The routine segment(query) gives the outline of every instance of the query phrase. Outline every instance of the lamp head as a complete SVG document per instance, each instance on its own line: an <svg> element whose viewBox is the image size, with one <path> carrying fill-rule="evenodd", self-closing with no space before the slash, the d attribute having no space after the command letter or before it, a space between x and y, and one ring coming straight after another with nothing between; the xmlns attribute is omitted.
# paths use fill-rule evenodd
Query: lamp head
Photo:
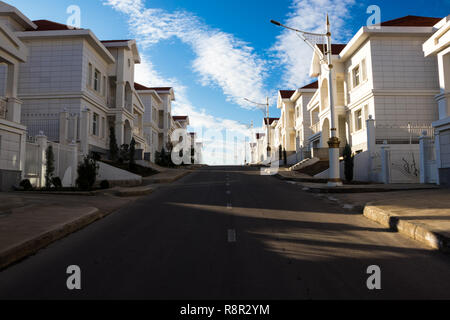
<svg viewBox="0 0 450 320"><path fill-rule="evenodd" d="M281 26L281 23L277 21L273 20L270 21L270 22L275 25L280 26Z"/></svg>

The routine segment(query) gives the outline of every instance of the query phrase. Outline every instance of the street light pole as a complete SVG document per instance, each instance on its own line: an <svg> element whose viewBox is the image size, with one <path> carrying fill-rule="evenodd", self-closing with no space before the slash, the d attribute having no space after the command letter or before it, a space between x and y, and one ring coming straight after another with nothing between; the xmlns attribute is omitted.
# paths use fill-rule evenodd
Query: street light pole
<svg viewBox="0 0 450 320"><path fill-rule="evenodd" d="M266 110L265 114L266 118L267 136L267 155L268 159L271 158L270 136L270 130L269 126L270 120L270 103L269 98L268 96L265 104L255 102L245 98L243 99L250 103L255 105L262 106L266 107Z"/></svg>
<svg viewBox="0 0 450 320"><path fill-rule="evenodd" d="M320 56L325 59L319 49L306 38L306 36L318 37L321 38L326 37L327 41L327 53L326 53L328 69L328 91L330 110L330 124L331 128L330 139L328 142L329 148L329 174L328 185L332 187L342 186L342 182L340 178L340 171L339 152L340 142L337 136L336 119L334 101L333 71L332 54L331 31L331 26L329 20L328 13L326 19L326 34L312 33L303 31L290 27L284 25L279 22L272 20L270 22L274 24L296 32L301 38L304 41Z"/></svg>
<svg viewBox="0 0 450 320"><path fill-rule="evenodd" d="M327 39L328 71L328 91L330 108L331 128L330 140L328 141L329 149L329 176L328 185L332 187L342 186L342 182L340 178L340 163L339 158L340 154L340 142L337 136L336 122L336 118L334 102L334 98L333 73L332 50L331 37L331 26L329 20L328 14L327 13L326 21L326 25L327 31L326 35Z"/></svg>

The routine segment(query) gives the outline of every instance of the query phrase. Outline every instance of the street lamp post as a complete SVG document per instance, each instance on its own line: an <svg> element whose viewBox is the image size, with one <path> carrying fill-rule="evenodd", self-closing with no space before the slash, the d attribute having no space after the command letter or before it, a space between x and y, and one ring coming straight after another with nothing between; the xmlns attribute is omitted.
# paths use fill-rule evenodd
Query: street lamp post
<svg viewBox="0 0 450 320"><path fill-rule="evenodd" d="M317 47L308 40L307 36L321 39L326 38L327 40L327 54L326 52L328 69L328 91L331 119L331 127L330 140L328 141L329 149L329 174L328 185L332 187L342 186L342 182L340 178L340 171L339 152L340 142L337 136L336 121L333 88L333 68L332 55L331 32L331 27L328 15L326 17L326 34L312 33L303 31L290 27L284 25L279 22L272 20L270 22L274 24L296 32L304 42L305 41L317 54L323 58L325 58Z"/></svg>
<svg viewBox="0 0 450 320"><path fill-rule="evenodd" d="M255 105L262 106L266 107L266 111L265 114L267 121L266 119L267 135L267 154L268 160L271 156L270 137L270 130L269 126L270 120L270 107L269 98L268 96L265 104L255 102L245 98L243 99L250 103Z"/></svg>

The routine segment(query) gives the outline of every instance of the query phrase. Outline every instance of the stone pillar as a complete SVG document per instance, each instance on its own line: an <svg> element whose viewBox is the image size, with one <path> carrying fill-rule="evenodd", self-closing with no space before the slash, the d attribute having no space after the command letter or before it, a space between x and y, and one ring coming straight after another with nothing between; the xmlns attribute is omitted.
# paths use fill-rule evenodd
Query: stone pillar
<svg viewBox="0 0 450 320"><path fill-rule="evenodd" d="M119 149L124 143L124 138L125 140L124 133L124 121L123 121L120 119L115 121L115 131L116 139Z"/></svg>
<svg viewBox="0 0 450 320"><path fill-rule="evenodd" d="M18 77L19 75L18 65L12 64L7 64L7 70L6 89L5 94L7 98L7 120L18 123L22 122L21 121L21 109L22 101L17 98Z"/></svg>
<svg viewBox="0 0 450 320"><path fill-rule="evenodd" d="M27 137L26 132L23 132L21 136L20 151L20 163L21 177L22 181L25 177L25 173L26 167L25 169L26 157L26 145Z"/></svg>
<svg viewBox="0 0 450 320"><path fill-rule="evenodd" d="M369 115L369 119L366 121L367 135L367 148L369 152L369 154L372 154L374 151L375 153L376 143L376 134L375 121L372 116L373 115Z"/></svg>
<svg viewBox="0 0 450 320"><path fill-rule="evenodd" d="M70 165L72 169L71 174L71 186L75 186L76 184L77 175L78 161L78 146L76 142L74 141L73 140L69 146L72 150L71 160L71 164Z"/></svg>
<svg viewBox="0 0 450 320"><path fill-rule="evenodd" d="M122 81L123 82L117 82L116 91L116 104L117 108L125 108L125 87L126 83Z"/></svg>
<svg viewBox="0 0 450 320"><path fill-rule="evenodd" d="M390 180L389 172L390 170L390 161L389 146L388 148L386 141L385 143L381 148L381 156L382 176L382 183L387 184L389 184Z"/></svg>
<svg viewBox="0 0 450 320"><path fill-rule="evenodd" d="M69 114L65 108L60 114L59 121L60 126L59 133L59 143L63 145L67 145L68 141L68 136L69 118Z"/></svg>
<svg viewBox="0 0 450 320"><path fill-rule="evenodd" d="M90 119L90 111L86 108L82 111L81 115L80 130L80 141L81 151L85 156L89 154L89 139Z"/></svg>
<svg viewBox="0 0 450 320"><path fill-rule="evenodd" d="M37 163L39 179L37 182L37 187L41 187L45 186L46 182L45 179L45 175L46 165L45 167L46 159L46 151L48 143L47 137L44 135L42 131L41 131L37 137L36 135L36 141L38 145L38 163Z"/></svg>
<svg viewBox="0 0 450 320"><path fill-rule="evenodd" d="M439 119L443 119L447 118L450 114L450 105L449 101L450 97L450 53L443 54L443 52L437 55L439 74L439 79L441 91L441 94L436 97L439 107Z"/></svg>
<svg viewBox="0 0 450 320"><path fill-rule="evenodd" d="M436 184L439 185L440 185L440 169L442 168L441 153L440 146L441 148L440 139L440 132L439 130L435 130L435 138L434 136L435 142L435 149L436 169Z"/></svg>
<svg viewBox="0 0 450 320"><path fill-rule="evenodd" d="M425 130L419 138L420 161L420 183L423 183L421 184L427 183L426 162L427 155L426 153L426 149L427 145L429 142L429 138L425 135L428 133Z"/></svg>

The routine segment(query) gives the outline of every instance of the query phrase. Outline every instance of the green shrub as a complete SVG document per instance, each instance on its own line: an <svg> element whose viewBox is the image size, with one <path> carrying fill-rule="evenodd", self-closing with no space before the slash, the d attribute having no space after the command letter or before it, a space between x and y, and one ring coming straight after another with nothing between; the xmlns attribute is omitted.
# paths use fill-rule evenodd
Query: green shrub
<svg viewBox="0 0 450 320"><path fill-rule="evenodd" d="M61 189L62 187L62 182L60 178L58 177L53 177L51 181L52 185L57 189Z"/></svg>
<svg viewBox="0 0 450 320"><path fill-rule="evenodd" d="M135 168L135 160L136 146L136 142L134 138L131 141L129 149L129 156L128 154L129 162L129 168L130 170L134 170Z"/></svg>
<svg viewBox="0 0 450 320"><path fill-rule="evenodd" d="M100 187L102 189L108 189L110 188L110 184L108 180L103 180L102 182L101 180Z"/></svg>
<svg viewBox="0 0 450 320"><path fill-rule="evenodd" d="M25 179L20 182L20 187L21 187L26 191L32 190L33 188L33 187L29 179Z"/></svg>
<svg viewBox="0 0 450 320"><path fill-rule="evenodd" d="M83 160L79 165L77 171L78 173L78 177L76 181L77 186L82 190L87 190L92 189L96 181L97 176L98 172L98 166L95 160L88 156L83 159Z"/></svg>
<svg viewBox="0 0 450 320"><path fill-rule="evenodd" d="M52 145L49 145L46 151L46 166L45 179L46 187L47 189L51 188L53 175L55 170L54 161L54 156L53 149Z"/></svg>
<svg viewBox="0 0 450 320"><path fill-rule="evenodd" d="M119 150L115 134L115 130L113 126L111 126L110 129L110 133L109 152L110 160L115 161L117 160L119 154Z"/></svg>
<svg viewBox="0 0 450 320"><path fill-rule="evenodd" d="M344 149L344 168L346 181L349 182L353 181L354 175L354 156L352 152L352 150L349 144L347 144Z"/></svg>

